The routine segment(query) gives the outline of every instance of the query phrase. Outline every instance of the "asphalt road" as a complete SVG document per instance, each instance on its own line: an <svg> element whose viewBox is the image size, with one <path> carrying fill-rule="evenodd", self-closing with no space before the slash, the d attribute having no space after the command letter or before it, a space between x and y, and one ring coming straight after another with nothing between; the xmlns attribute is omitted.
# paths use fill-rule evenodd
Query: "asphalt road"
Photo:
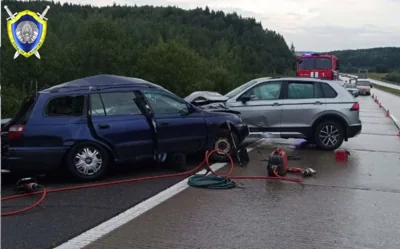
<svg viewBox="0 0 400 249"><path fill-rule="evenodd" d="M2 218L2 248L13 249L43 249L53 247L103 222L180 181L182 178L163 179L75 191L50 194L43 205L21 215ZM372 191L366 195L351 191L346 194L336 193L337 189L331 192L324 190L308 193L318 199L318 192L326 199L332 198L347 203L346 198L357 198L358 202L346 204L353 210L365 209L368 204L368 198L376 198L375 205L371 210L376 211L376 202L381 201L397 207L397 196L379 193L384 192L394 194L400 191L398 165L400 165L400 141L395 135L397 130L376 106L369 97L359 96L361 107L361 118L364 124L362 135L345 143L343 147L352 151L352 166L338 169L332 161L327 160L328 155L315 152L311 149L301 162L302 166L323 167L318 165L331 165L326 168L318 168L318 180L314 183L325 187L352 189L366 189ZM143 163L134 166L128 165L120 167L109 175L106 181L153 175L158 175L174 172L164 168L158 168L150 163ZM38 180L50 189L75 185L61 176L52 178L47 177ZM5 212L24 207L34 202L38 196L2 203L2 211ZM13 194L13 185L18 178L8 175L2 175L2 197ZM389 207L387 212L393 220L387 224L395 229L399 224L399 220L392 215L393 211ZM290 144L292 140L270 139L271 144ZM201 161L200 157L193 157L190 161L191 168ZM292 201L290 207L296 209L296 201ZM386 209L378 210L378 215L383 215ZM386 235L391 238L397 234L393 232ZM308 200L311 205L318 205L312 200ZM253 152L251 160L257 161ZM335 213L330 216L335 220ZM316 217L307 217L311 220ZM248 143L256 141L252 139Z"/></svg>
<svg viewBox="0 0 400 249"><path fill-rule="evenodd" d="M186 177L172 178L138 182L125 184L50 194L43 204L32 210L16 216L2 217L1 224L2 231L1 238L1 248L12 249L42 249L51 248L113 217L146 199L151 197L180 181ZM173 170L160 167L151 162L144 162L134 165L121 165L101 182L138 177L177 173ZM76 185L70 179L66 179L61 175L38 178L39 183L51 189ZM40 196L35 196L9 201L2 203L2 212L7 212L25 207L35 202ZM14 194L14 185L20 176L2 174L2 197ZM189 157L188 169L193 168L202 161L202 155ZM258 138L248 138L242 146L255 142Z"/></svg>
<svg viewBox="0 0 400 249"><path fill-rule="evenodd" d="M378 100L383 104L385 108L389 109L390 114L391 114L398 120L400 120L400 97L396 95L383 91L379 89L373 88L372 90L371 88L371 93L377 96ZM382 85L391 85L388 87L396 88L400 89L400 86L395 85L369 79L373 82ZM341 76L341 78L344 82L345 80L349 81L348 77ZM363 108L361 105L361 109Z"/></svg>
<svg viewBox="0 0 400 249"><path fill-rule="evenodd" d="M389 110L390 114L391 114L396 117L397 120L400 120L400 97L396 95L377 89L372 89L372 94L376 95L378 99L382 104L386 108Z"/></svg>
<svg viewBox="0 0 400 249"><path fill-rule="evenodd" d="M349 150L351 154L347 162L339 162L335 160L335 152L319 151L309 147L297 148L298 140L269 139L250 154L251 161L247 167L236 168L234 174L242 176L267 175L265 158L277 144L291 155L298 155L301 160L289 161L290 167L313 168L317 171L317 176L306 178L303 184L278 181L248 180L235 180L241 188L220 191L189 188L96 241L83 249L128 249L145 248L160 249L169 248L180 249L195 248L232 249L249 248L344 249L400 249L400 213L399 209L400 197L400 138L396 135L398 130L371 98L359 96L361 107L360 117L363 123L363 133L343 144L341 148ZM302 177L295 174L288 174L287 177ZM221 168L222 174L227 171Z"/></svg>

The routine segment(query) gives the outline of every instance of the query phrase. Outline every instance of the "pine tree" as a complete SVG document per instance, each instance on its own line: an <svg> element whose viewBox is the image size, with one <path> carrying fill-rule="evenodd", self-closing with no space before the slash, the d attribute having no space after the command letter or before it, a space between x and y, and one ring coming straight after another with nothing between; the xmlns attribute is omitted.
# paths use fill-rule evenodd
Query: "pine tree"
<svg viewBox="0 0 400 249"><path fill-rule="evenodd" d="M295 48L293 44L293 43L292 41L290 48L290 52L291 50L292 54L295 54Z"/></svg>

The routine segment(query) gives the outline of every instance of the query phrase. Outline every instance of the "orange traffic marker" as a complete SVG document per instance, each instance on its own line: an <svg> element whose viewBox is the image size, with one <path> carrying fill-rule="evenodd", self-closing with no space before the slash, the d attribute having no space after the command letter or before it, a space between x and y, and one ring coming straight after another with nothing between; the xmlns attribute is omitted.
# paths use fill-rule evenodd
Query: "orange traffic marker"
<svg viewBox="0 0 400 249"><path fill-rule="evenodd" d="M336 161L341 162L346 162L348 161L348 157L350 154L350 152L344 149L339 150L335 151L336 159Z"/></svg>

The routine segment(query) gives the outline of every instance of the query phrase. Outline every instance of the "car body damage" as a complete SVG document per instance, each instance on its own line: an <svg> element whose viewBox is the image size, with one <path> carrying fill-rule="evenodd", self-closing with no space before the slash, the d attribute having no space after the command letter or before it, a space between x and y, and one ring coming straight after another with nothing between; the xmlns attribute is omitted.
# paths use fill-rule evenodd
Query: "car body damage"
<svg viewBox="0 0 400 249"><path fill-rule="evenodd" d="M244 124L238 114L223 108L213 106L203 109L188 103L172 93L157 85L140 79L115 75L96 75L71 81L42 90L24 100L20 109L11 120L2 125L2 168L11 171L30 171L45 172L55 170L64 165L73 176L82 180L96 179L105 173L108 166L115 162L119 163L153 157L162 162L160 155L190 154L212 149L222 150L227 153L234 153L234 148L231 144L229 138L233 137L235 144L239 145L249 134L248 126ZM214 154L213 159L222 161L226 159L224 154ZM75 160L82 157L90 159L83 161ZM225 126L232 127L232 134ZM47 139L44 145L43 136ZM91 155L83 157L85 153Z"/></svg>
<svg viewBox="0 0 400 249"><path fill-rule="evenodd" d="M207 91L196 91L184 98L184 100L197 106L202 106L213 103L218 103L225 102L229 99L225 96L224 96L217 92Z"/></svg>
<svg viewBox="0 0 400 249"><path fill-rule="evenodd" d="M205 91L196 91L184 98L184 100L202 109L203 110L210 112L223 112L236 114L240 115L240 112L227 108L225 102L229 99L225 96L224 96L217 92Z"/></svg>

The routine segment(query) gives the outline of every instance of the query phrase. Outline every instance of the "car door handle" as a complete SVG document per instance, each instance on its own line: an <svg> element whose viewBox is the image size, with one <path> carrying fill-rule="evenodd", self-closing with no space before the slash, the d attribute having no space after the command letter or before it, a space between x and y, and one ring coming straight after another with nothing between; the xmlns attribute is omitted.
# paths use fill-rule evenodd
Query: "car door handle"
<svg viewBox="0 0 400 249"><path fill-rule="evenodd" d="M160 122L160 126L168 126L170 124L167 122Z"/></svg>
<svg viewBox="0 0 400 249"><path fill-rule="evenodd" d="M100 129L106 129L110 128L110 125L106 124L99 124L98 127Z"/></svg>
<svg viewBox="0 0 400 249"><path fill-rule="evenodd" d="M317 105L321 105L322 103L319 101L317 101L313 104Z"/></svg>
<svg viewBox="0 0 400 249"><path fill-rule="evenodd" d="M273 103L273 106L280 106L281 104L277 102Z"/></svg>

